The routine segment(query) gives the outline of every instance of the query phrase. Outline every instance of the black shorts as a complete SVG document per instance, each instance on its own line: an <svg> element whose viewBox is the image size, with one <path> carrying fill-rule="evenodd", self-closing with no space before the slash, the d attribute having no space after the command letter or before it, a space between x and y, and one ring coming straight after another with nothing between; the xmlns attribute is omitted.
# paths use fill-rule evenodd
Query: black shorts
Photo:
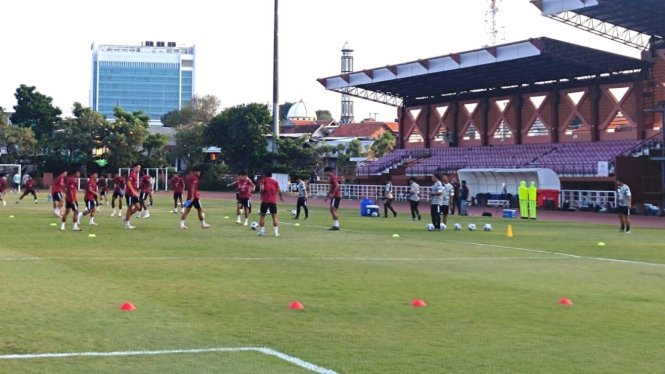
<svg viewBox="0 0 665 374"><path fill-rule="evenodd" d="M304 197L298 197L297 204L297 206L307 206L307 199Z"/></svg>
<svg viewBox="0 0 665 374"><path fill-rule="evenodd" d="M76 211L78 211L79 210L77 202L66 202L66 209L70 209Z"/></svg>
<svg viewBox="0 0 665 374"><path fill-rule="evenodd" d="M628 206L619 206L618 209L618 213L622 215L630 215L630 210Z"/></svg>
<svg viewBox="0 0 665 374"><path fill-rule="evenodd" d="M251 202L249 198L238 198L237 203L241 205L243 208L247 208L247 209L251 208Z"/></svg>
<svg viewBox="0 0 665 374"><path fill-rule="evenodd" d="M450 209L449 205L441 205L441 209L440 213L445 216L447 216L449 213Z"/></svg>
<svg viewBox="0 0 665 374"><path fill-rule="evenodd" d="M100 196L106 196L108 192L107 190L101 190L100 192Z"/></svg>
<svg viewBox="0 0 665 374"><path fill-rule="evenodd" d="M333 207L337 209L339 208L341 200L341 198L332 198L330 202L330 207L333 208Z"/></svg>
<svg viewBox="0 0 665 374"><path fill-rule="evenodd" d="M62 194L60 193L53 193L52 196L52 200L55 202L60 202L62 199Z"/></svg>
<svg viewBox="0 0 665 374"><path fill-rule="evenodd" d="M277 214L277 204L275 203L261 203L260 212L262 214L267 214L269 211L270 213L271 214Z"/></svg>
<svg viewBox="0 0 665 374"><path fill-rule="evenodd" d="M181 193L174 193L173 195L173 199L176 200L182 200L183 196L183 194Z"/></svg>
<svg viewBox="0 0 665 374"><path fill-rule="evenodd" d="M18 190L19 189L19 185L18 183L14 183L13 186L15 190Z"/></svg>
<svg viewBox="0 0 665 374"><path fill-rule="evenodd" d="M200 200L198 198L191 201L190 208L193 208L199 210L203 207L202 206Z"/></svg>
<svg viewBox="0 0 665 374"><path fill-rule="evenodd" d="M117 197L122 197L123 195L119 193L121 192L115 192L114 190L112 197L114 199L119 198Z"/></svg>
<svg viewBox="0 0 665 374"><path fill-rule="evenodd" d="M139 198L136 196L125 196L127 205L134 205L139 203Z"/></svg>
<svg viewBox="0 0 665 374"><path fill-rule="evenodd" d="M96 207L97 206L97 202L94 200L85 200L85 205L87 210L90 210Z"/></svg>
<svg viewBox="0 0 665 374"><path fill-rule="evenodd" d="M149 192L141 192L139 198L140 201L144 201L148 199L149 197Z"/></svg>

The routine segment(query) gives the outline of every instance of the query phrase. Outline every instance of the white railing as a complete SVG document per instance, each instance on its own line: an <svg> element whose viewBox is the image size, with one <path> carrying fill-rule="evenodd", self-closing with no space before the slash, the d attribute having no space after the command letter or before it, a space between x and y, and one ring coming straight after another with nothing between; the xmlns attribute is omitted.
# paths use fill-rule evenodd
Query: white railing
<svg viewBox="0 0 665 374"><path fill-rule="evenodd" d="M384 185L359 185L341 184L340 186L342 198L358 200L368 198L377 200L383 197L384 193ZM323 198L328 195L329 188L329 184L309 184L309 195ZM409 198L409 186L393 186L393 193L396 201L407 201ZM421 201L429 201L431 187L420 187L420 197Z"/></svg>
<svg viewBox="0 0 665 374"><path fill-rule="evenodd" d="M570 203L570 207L578 209L583 207L587 208L593 206L605 207L608 202L610 203L612 207L617 207L617 195L616 191L604 191L582 190L562 190L560 196L560 207L563 207L564 202L568 201Z"/></svg>

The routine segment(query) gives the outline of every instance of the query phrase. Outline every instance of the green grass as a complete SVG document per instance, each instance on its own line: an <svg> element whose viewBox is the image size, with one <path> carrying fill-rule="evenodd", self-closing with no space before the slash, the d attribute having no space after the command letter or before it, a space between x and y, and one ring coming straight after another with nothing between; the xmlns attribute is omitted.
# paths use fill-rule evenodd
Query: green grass
<svg viewBox="0 0 665 374"><path fill-rule="evenodd" d="M232 201L208 200L204 202L211 230L200 230L192 215L187 232L178 230L179 217L168 213L168 199L159 197L151 219L135 221L136 231L123 230L120 219L108 217L111 209L104 207L98 218L99 228L83 225L84 233L59 232L45 204L0 207L0 258L37 257L41 260L0 260L0 355L38 353L97 352L235 347L267 347L341 373L659 373L665 365L662 340L665 302L665 257L662 230L634 228L632 235L618 234L614 226L492 219L493 231L431 233L424 230L425 222L411 223L405 215L389 220L360 218L355 210L342 212L342 227L353 231L331 232L321 229L332 224L325 208L311 208L311 219L297 227L291 226L290 206L282 205L282 238L258 237L254 231L234 225L234 205ZM306 373L310 372L277 358L254 352L175 355L0 360L0 373ZM484 219L451 217L449 223L483 225ZM502 246L578 255L581 259L507 248ZM654 263L662 266L601 261L597 257ZM121 312L118 308L125 300L136 304L136 312ZM305 311L290 310L287 305L295 299L305 304ZM427 301L426 309L408 306L414 298ZM556 304L561 297L573 299L573 307ZM516 237L506 238L507 224L512 223ZM601 240L608 245L602 249L596 245Z"/></svg>

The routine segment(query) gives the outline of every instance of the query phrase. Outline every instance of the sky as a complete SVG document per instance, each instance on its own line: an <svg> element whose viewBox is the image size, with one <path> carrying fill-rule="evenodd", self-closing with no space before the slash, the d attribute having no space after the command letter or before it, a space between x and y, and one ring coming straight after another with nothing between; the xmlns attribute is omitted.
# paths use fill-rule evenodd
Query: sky
<svg viewBox="0 0 665 374"><path fill-rule="evenodd" d="M0 44L4 50L0 65L0 105L10 112L16 103L13 95L19 84L26 84L51 97L66 115L71 113L72 104L78 101L88 106L91 81L91 43L137 45L146 40L196 44L197 52L195 92L200 95L213 94L219 97L224 107L253 102L272 103L273 0L113 0L34 0L30 1L4 1L1 5ZM316 109L330 110L335 118L340 118L340 94L326 91L316 79L340 74L341 48L347 40L354 51L355 71L481 48L488 43L485 25L486 0L281 0L280 8L280 102L305 100ZM639 58L639 51L543 17L529 0L498 0L499 24L505 28L497 44L544 36ZM355 98L356 121L375 115L378 120L393 121L397 115L396 108Z"/></svg>

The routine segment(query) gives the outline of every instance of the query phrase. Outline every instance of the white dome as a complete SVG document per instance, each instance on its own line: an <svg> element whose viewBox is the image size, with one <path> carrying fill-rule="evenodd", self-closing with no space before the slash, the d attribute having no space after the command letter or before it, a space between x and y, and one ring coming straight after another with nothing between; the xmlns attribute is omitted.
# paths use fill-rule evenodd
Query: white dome
<svg viewBox="0 0 665 374"><path fill-rule="evenodd" d="M297 103L291 106L289 110L287 115L287 119L294 120L317 120L316 112L311 105L302 100Z"/></svg>

